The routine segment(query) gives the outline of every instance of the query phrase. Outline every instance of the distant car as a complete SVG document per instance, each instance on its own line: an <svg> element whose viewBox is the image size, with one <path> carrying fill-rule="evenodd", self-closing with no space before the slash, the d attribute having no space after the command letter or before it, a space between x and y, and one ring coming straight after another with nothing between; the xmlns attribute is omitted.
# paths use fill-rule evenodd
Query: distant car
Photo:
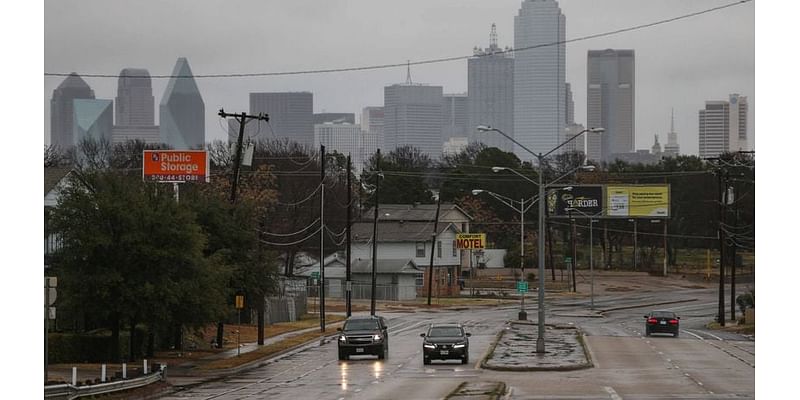
<svg viewBox="0 0 800 400"><path fill-rule="evenodd" d="M645 327L645 335L649 336L653 333L670 333L675 337L679 337L679 327L680 317L673 312L668 310L655 310L644 316L646 320Z"/></svg>
<svg viewBox="0 0 800 400"><path fill-rule="evenodd" d="M342 328L336 329L341 332L338 339L338 360L347 360L352 355L375 355L380 359L384 359L388 353L388 326L384 317L376 316L352 316L346 320Z"/></svg>
<svg viewBox="0 0 800 400"><path fill-rule="evenodd" d="M463 365L469 363L469 341L470 333L466 332L461 324L431 324L427 332L419 335L423 338L423 363L428 366L433 359L447 360L450 359L459 359Z"/></svg>

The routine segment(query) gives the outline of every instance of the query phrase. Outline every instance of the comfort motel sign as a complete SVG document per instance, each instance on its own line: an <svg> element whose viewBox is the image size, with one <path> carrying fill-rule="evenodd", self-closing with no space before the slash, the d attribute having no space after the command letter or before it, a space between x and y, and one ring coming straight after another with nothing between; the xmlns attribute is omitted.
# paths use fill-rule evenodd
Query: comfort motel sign
<svg viewBox="0 0 800 400"><path fill-rule="evenodd" d="M457 248L460 249L472 250L481 249L485 249L486 237L485 233L464 233L456 235Z"/></svg>

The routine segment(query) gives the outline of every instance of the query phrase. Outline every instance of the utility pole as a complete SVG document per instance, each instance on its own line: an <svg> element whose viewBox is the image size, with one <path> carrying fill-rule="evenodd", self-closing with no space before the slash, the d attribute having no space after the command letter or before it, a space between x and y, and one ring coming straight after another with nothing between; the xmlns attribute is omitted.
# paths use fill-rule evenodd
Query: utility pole
<svg viewBox="0 0 800 400"><path fill-rule="evenodd" d="M321 186L320 190L321 195L320 204L320 264L320 326L321 332L325 332L325 282L324 259L324 229L325 231L324 218L325 170L325 146L321 144L320 157L320 170Z"/></svg>
<svg viewBox="0 0 800 400"><path fill-rule="evenodd" d="M442 194L440 192L437 198L437 206L435 215L434 228L432 235L431 246L431 253L428 278L428 282L427 305L430 306L431 304L432 282L434 255L436 247L436 238L438 227L438 220ZM438 296L438 289L437 294Z"/></svg>
<svg viewBox="0 0 800 400"><path fill-rule="evenodd" d="M376 303L376 282L377 248L376 246L378 241L377 232L379 197L379 190L381 173L380 170L380 149L377 149L376 154L376 166L375 177L376 183L374 213L373 235L372 260L371 283L371 300L370 315L375 315Z"/></svg>
<svg viewBox="0 0 800 400"><path fill-rule="evenodd" d="M248 120L258 120L269 121L269 115L261 113L257 115L249 115L244 112L240 114L233 114L224 112L224 109L220 109L218 115L222 118L232 117L238 121L240 126L232 175L231 180L231 190L230 201L232 205L235 203L237 192L237 185L239 177L243 139L245 126ZM222 348L224 332L224 323L218 321L216 342L218 348ZM259 326L259 332L263 332L263 327ZM258 341L263 344L263 337ZM264 322L263 318L258 321Z"/></svg>
<svg viewBox="0 0 800 400"><path fill-rule="evenodd" d="M577 252L576 243L576 229L575 220L572 218L570 218L571 222L571 228L572 230L571 235L572 257L572 269L571 273L572 281L572 288L573 292L577 292L576 281Z"/></svg>
<svg viewBox="0 0 800 400"><path fill-rule="evenodd" d="M723 225L725 220L725 216L727 199L727 191L726 189L727 183L724 179L722 170L718 169L718 184L720 205L718 231L720 252L719 257L720 271L719 288L718 311L718 321L721 326L725 326L724 290L725 272L725 233L723 229Z"/></svg>
<svg viewBox="0 0 800 400"><path fill-rule="evenodd" d="M347 188L347 208L346 239L346 316L350 318L352 310L351 308L352 294L351 267L351 236L352 214L352 206L351 167L351 157L348 153L347 162L347 176L346 180Z"/></svg>
<svg viewBox="0 0 800 400"><path fill-rule="evenodd" d="M730 297L731 317L732 321L736 321L736 291L735 287L736 281L736 269L737 265L736 255L737 251L736 238L731 239L731 254L730 258L731 262L731 293ZM733 198L732 203L734 207L734 226L738 226L738 204L736 201L736 191L735 186L735 182L732 186L732 190Z"/></svg>

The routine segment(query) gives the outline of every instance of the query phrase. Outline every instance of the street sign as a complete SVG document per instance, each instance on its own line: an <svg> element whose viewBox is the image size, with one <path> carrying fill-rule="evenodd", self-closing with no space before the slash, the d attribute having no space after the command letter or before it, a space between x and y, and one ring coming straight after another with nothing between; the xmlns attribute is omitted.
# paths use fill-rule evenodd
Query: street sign
<svg viewBox="0 0 800 400"><path fill-rule="evenodd" d="M564 257L564 262L566 263L570 263L572 262L572 258L568 256Z"/></svg>
<svg viewBox="0 0 800 400"><path fill-rule="evenodd" d="M47 307L47 311L46 318L50 320L55 320L56 318L56 307Z"/></svg>
<svg viewBox="0 0 800 400"><path fill-rule="evenodd" d="M237 294L235 298L235 305L236 309L243 309L244 307L244 297L243 295Z"/></svg>
<svg viewBox="0 0 800 400"><path fill-rule="evenodd" d="M315 280L319 279L320 275L319 271L312 271L310 277Z"/></svg>
<svg viewBox="0 0 800 400"><path fill-rule="evenodd" d="M57 287L57 277L45 277L45 287L49 287L53 288Z"/></svg>
<svg viewBox="0 0 800 400"><path fill-rule="evenodd" d="M518 293L524 293L528 292L528 282L526 281L522 281L522 280L517 282L517 289Z"/></svg>

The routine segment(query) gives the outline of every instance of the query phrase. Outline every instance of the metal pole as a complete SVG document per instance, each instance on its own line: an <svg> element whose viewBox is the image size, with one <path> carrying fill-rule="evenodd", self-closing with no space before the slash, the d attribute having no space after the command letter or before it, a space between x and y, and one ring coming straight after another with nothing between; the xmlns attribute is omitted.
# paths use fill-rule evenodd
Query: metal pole
<svg viewBox="0 0 800 400"><path fill-rule="evenodd" d="M441 199L441 192L437 199L437 205L434 224L434 230L432 234L431 249L431 255L429 268L428 283L427 305L430 306L431 304L432 282L433 268L434 257L434 253L436 245L436 238L438 227L438 222ZM437 285L437 297L439 291Z"/></svg>
<svg viewBox="0 0 800 400"><path fill-rule="evenodd" d="M663 266L663 276L667 277L668 252L667 254L668 249L667 244L667 234L668 226L666 218L663 222L664 223L663 230L664 253Z"/></svg>
<svg viewBox="0 0 800 400"><path fill-rule="evenodd" d="M240 343L241 320L241 307L238 311L237 330L237 357L240 356L240 352L241 348Z"/></svg>
<svg viewBox="0 0 800 400"><path fill-rule="evenodd" d="M48 350L49 322L49 308L50 304L49 295L49 277L45 277L44 281L45 283L45 302L44 307L45 329L45 337L44 344L45 348L44 355L44 380L46 384L48 377Z"/></svg>
<svg viewBox="0 0 800 400"><path fill-rule="evenodd" d="M347 161L347 214L346 259L346 316L350 318L352 310L351 306L352 298L351 265L351 242L352 198L351 175L351 169L352 167L350 154L348 154Z"/></svg>
<svg viewBox="0 0 800 400"><path fill-rule="evenodd" d="M538 297L538 335L536 345L536 352L541 354L545 352L545 345L544 341L545 331L545 320L544 297L545 291L544 268L544 214L545 210L544 206L545 202L544 186L543 179L543 158L540 152L538 157L539 175L538 228L539 262L538 269L539 280Z"/></svg>
<svg viewBox="0 0 800 400"><path fill-rule="evenodd" d="M577 257L576 238L577 234L575 222L574 218L570 218L572 226L572 238L571 236L572 248L571 276L572 282L572 288L573 292L577 292L576 281L576 273Z"/></svg>
<svg viewBox="0 0 800 400"><path fill-rule="evenodd" d="M721 326L725 326L724 289L725 271L724 267L725 255L725 234L723 230L723 224L725 220L726 194L727 192L721 169L718 172L718 185L720 206L718 222L719 250L719 265L720 269L719 276L718 321Z"/></svg>
<svg viewBox="0 0 800 400"><path fill-rule="evenodd" d="M376 156L376 173L375 177L376 181L373 232L372 263L371 290L371 300L370 315L375 315L376 301L376 279L377 249L376 247L378 238L377 237L377 227L378 217L379 197L380 175L380 149L377 149Z"/></svg>
<svg viewBox="0 0 800 400"><path fill-rule="evenodd" d="M637 260L638 256L637 251L637 219L634 218L633 222L634 228L634 235L633 262L633 270L637 272Z"/></svg>
<svg viewBox="0 0 800 400"><path fill-rule="evenodd" d="M325 187L324 183L325 173L325 146L321 145L320 161L321 171L321 183L320 220L321 227L320 230L320 326L321 332L325 332L325 286L324 251L324 235L325 231L324 216L324 199Z"/></svg>
<svg viewBox="0 0 800 400"><path fill-rule="evenodd" d="M520 201L520 266L521 280L526 281L524 270L524 213L525 209L524 204L524 197ZM524 304L525 298L525 293L523 290L521 293L521 300L520 309L518 317L519 320L527 320L527 315Z"/></svg>
<svg viewBox="0 0 800 400"><path fill-rule="evenodd" d="M593 261L593 224L594 220L590 216L590 225L589 223L590 231L590 236L589 234L590 241L589 245L590 251L589 255L590 273L590 307L593 311L594 307L594 284Z"/></svg>

